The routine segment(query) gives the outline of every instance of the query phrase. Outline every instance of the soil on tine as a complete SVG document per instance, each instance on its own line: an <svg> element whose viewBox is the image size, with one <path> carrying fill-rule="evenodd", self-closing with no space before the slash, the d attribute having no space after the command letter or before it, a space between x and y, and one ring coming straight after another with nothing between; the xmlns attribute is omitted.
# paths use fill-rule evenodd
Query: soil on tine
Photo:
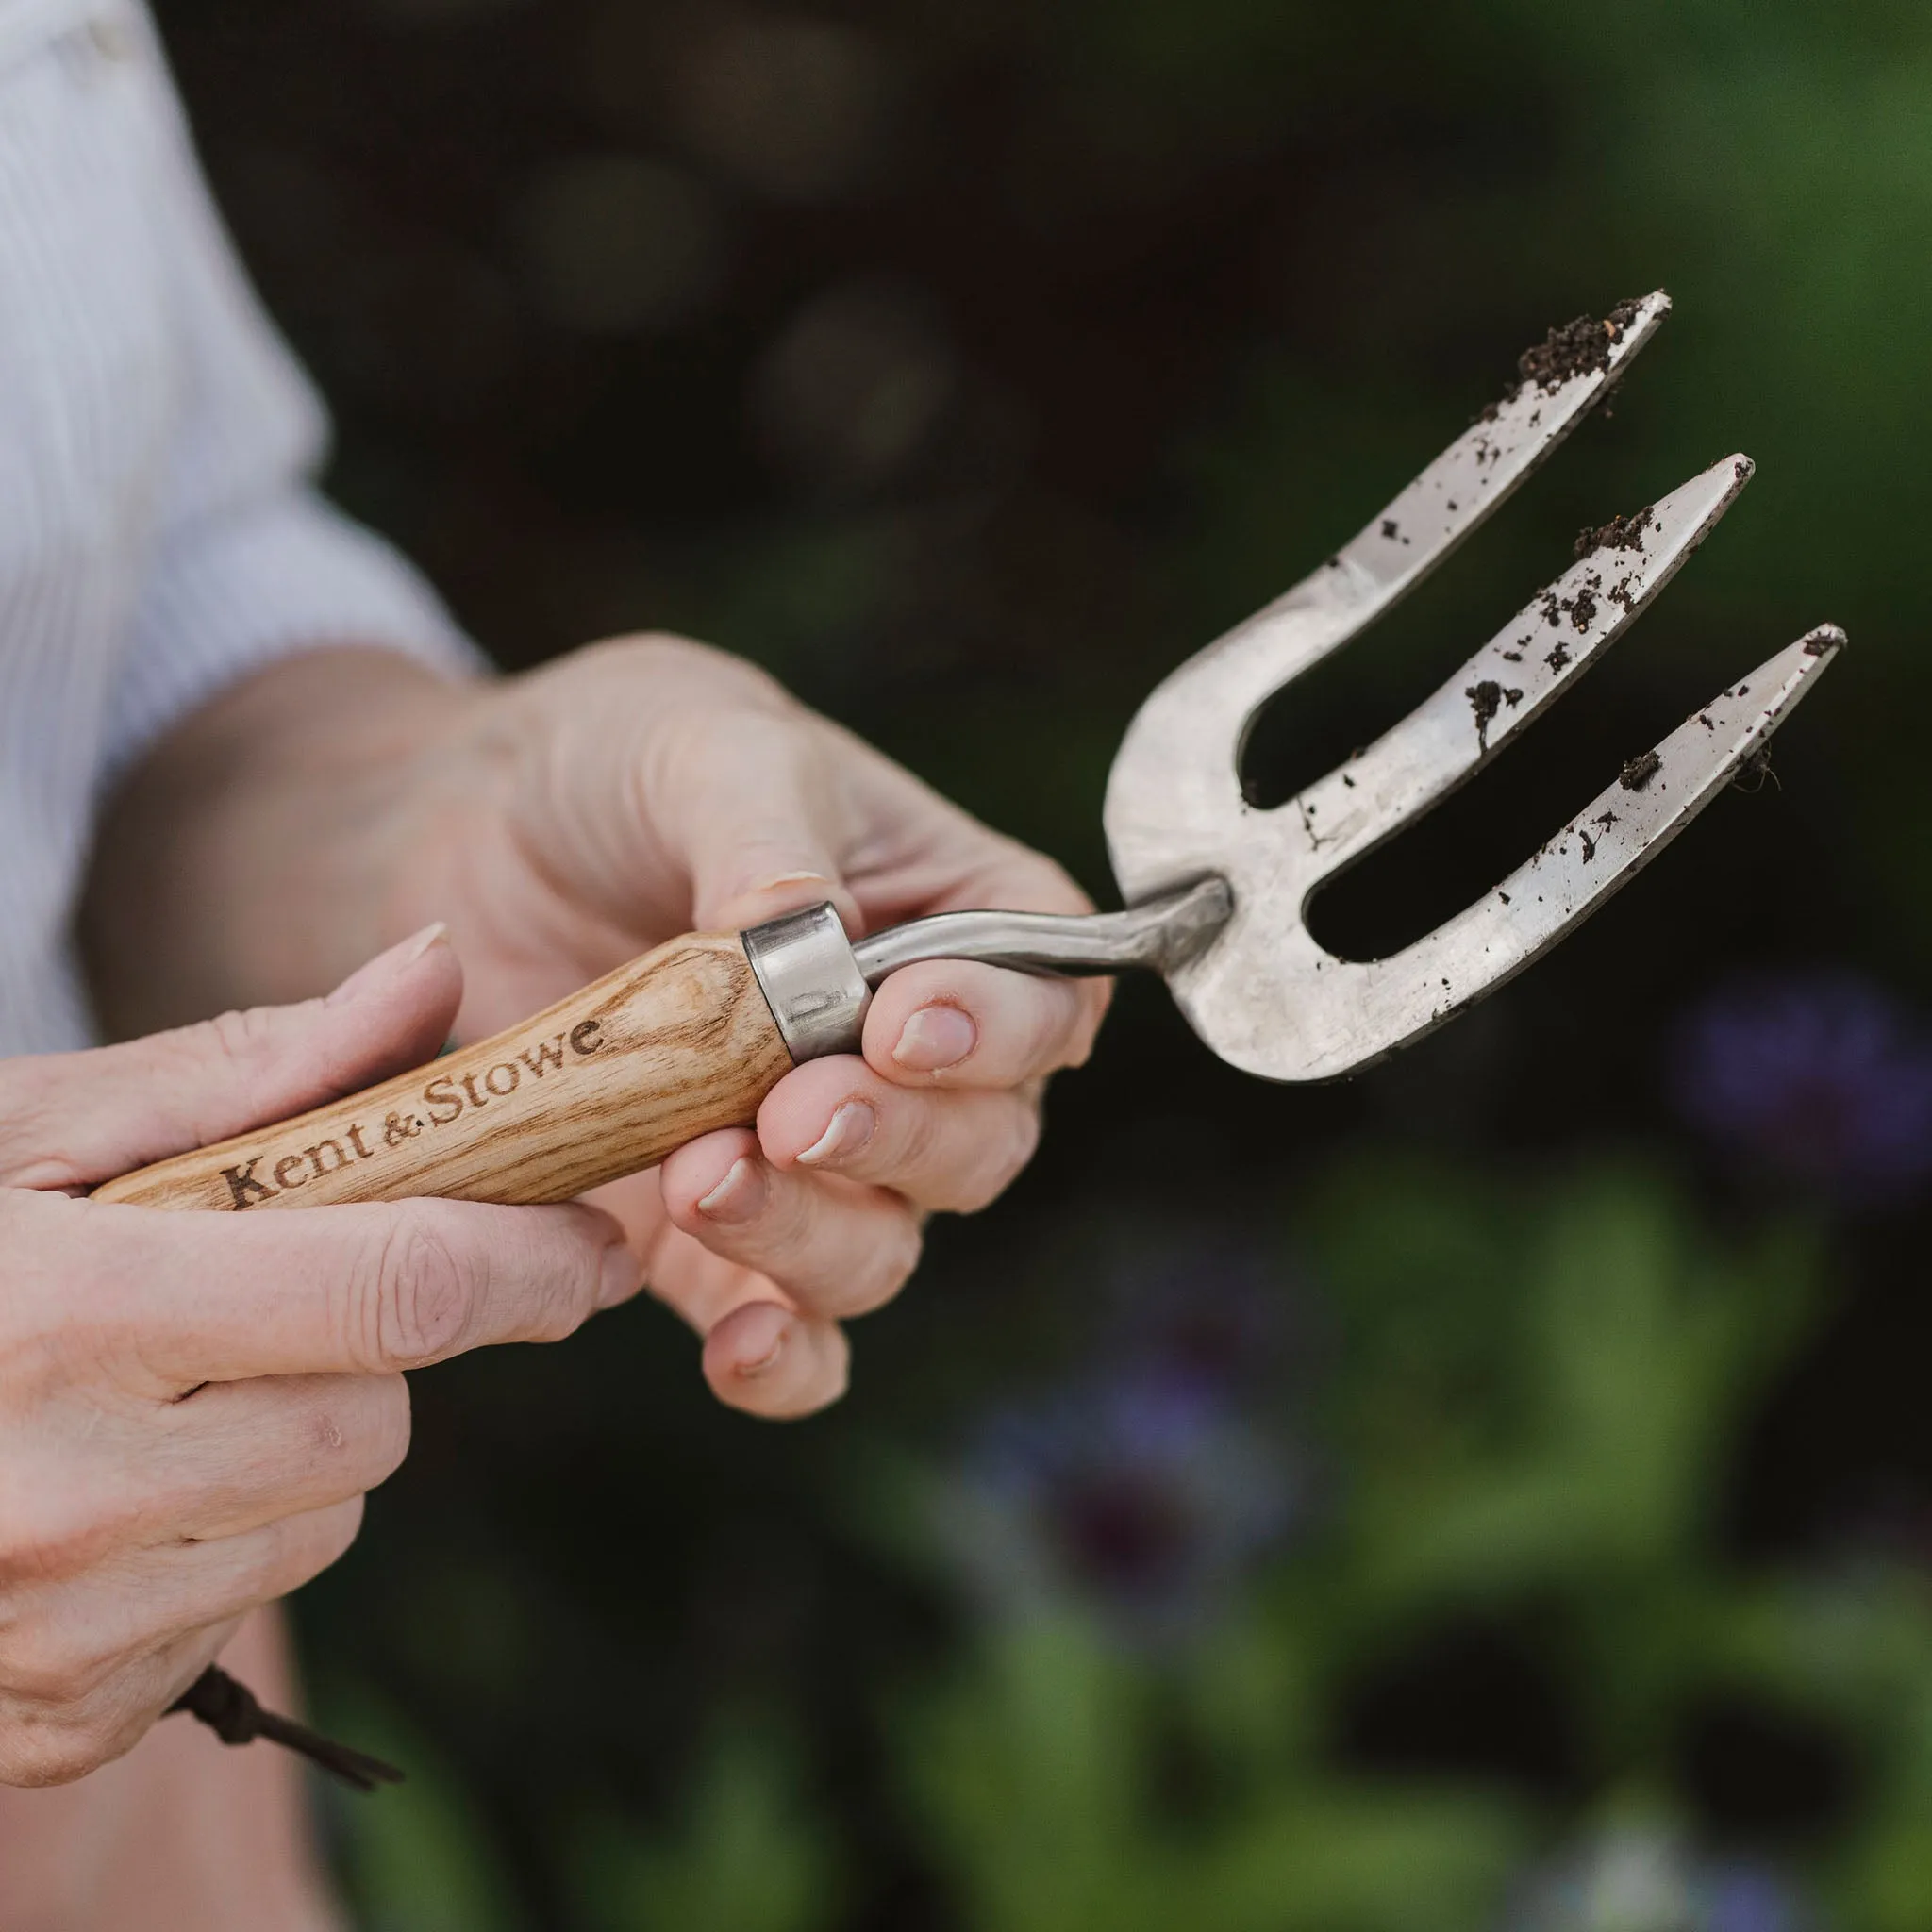
<svg viewBox="0 0 1932 1932"><path fill-rule="evenodd" d="M1578 560L1604 550L1643 552L1642 533L1655 520L1654 507L1647 506L1627 517L1616 515L1605 525L1585 529L1577 535L1573 553Z"/></svg>
<svg viewBox="0 0 1932 1932"><path fill-rule="evenodd" d="M1499 683L1493 680L1484 680L1467 689L1465 694L1470 704L1478 736L1479 746L1487 750L1487 734L1490 725L1501 708L1505 694Z"/></svg>
<svg viewBox="0 0 1932 1932"><path fill-rule="evenodd" d="M1661 760L1657 752L1649 749L1625 762L1619 776L1623 789L1640 792L1649 784L1660 767Z"/></svg>
<svg viewBox="0 0 1932 1932"><path fill-rule="evenodd" d="M1502 397L1503 405L1513 401L1531 384L1547 396L1576 376L1607 369L1610 354L1639 313L1641 299L1622 301L1602 320L1584 315L1548 330L1544 341L1527 348L1518 359L1518 379ZM1493 420L1502 404L1492 404L1484 412L1482 420Z"/></svg>

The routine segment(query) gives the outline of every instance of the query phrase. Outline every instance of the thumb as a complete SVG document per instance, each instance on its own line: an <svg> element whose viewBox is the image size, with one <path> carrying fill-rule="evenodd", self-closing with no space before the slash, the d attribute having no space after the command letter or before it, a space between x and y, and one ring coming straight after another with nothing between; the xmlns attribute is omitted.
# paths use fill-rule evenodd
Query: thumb
<svg viewBox="0 0 1932 1932"><path fill-rule="evenodd" d="M830 899L849 931L859 930L857 903L841 878L841 858L847 845L847 807L840 776L816 738L787 717L737 716L727 741L689 763L679 780L673 820L691 884L694 924L703 930L738 930Z"/></svg>
<svg viewBox="0 0 1932 1932"><path fill-rule="evenodd" d="M441 924L425 930L369 962L326 998L241 1012L115 1046L71 1054L0 1060L0 1186L82 1190L154 1161L302 1111L434 1057L448 1034L461 993L462 971Z"/></svg>

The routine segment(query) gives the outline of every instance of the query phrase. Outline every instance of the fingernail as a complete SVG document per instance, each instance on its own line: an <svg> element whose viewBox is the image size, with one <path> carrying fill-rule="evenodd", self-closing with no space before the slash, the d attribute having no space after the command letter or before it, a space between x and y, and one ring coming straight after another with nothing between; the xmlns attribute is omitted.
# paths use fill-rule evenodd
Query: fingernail
<svg viewBox="0 0 1932 1932"><path fill-rule="evenodd" d="M763 1172L747 1156L735 1160L721 1180L697 1204L698 1211L708 1218L727 1224L741 1224L753 1219L762 1207L768 1191Z"/></svg>
<svg viewBox="0 0 1932 1932"><path fill-rule="evenodd" d="M873 1108L865 1101L852 1100L842 1104L837 1108L825 1131L816 1142L797 1157L799 1164L815 1167L834 1164L858 1152L872 1140L877 1123Z"/></svg>
<svg viewBox="0 0 1932 1932"><path fill-rule="evenodd" d="M748 889L754 893L761 893L791 885L808 883L822 885L830 888L833 882L830 878L814 871L806 870L786 872L762 876Z"/></svg>
<svg viewBox="0 0 1932 1932"><path fill-rule="evenodd" d="M446 942L449 931L445 923L439 921L428 925L399 947L398 971L413 965L428 954L435 946Z"/></svg>
<svg viewBox="0 0 1932 1932"><path fill-rule="evenodd" d="M602 1310L631 1297L641 1285L642 1266L641 1259L625 1243L619 1242L606 1250L602 1262L597 1306Z"/></svg>
<svg viewBox="0 0 1932 1932"><path fill-rule="evenodd" d="M971 1016L954 1006L933 1005L918 1008L907 1022L891 1055L895 1062L912 1072L936 1072L958 1065L973 1052L978 1041L977 1028Z"/></svg>
<svg viewBox="0 0 1932 1932"><path fill-rule="evenodd" d="M738 1365L734 1373L742 1379L757 1379L769 1374L778 1363L785 1350L790 1328L781 1327L768 1352L761 1357L754 1361Z"/></svg>
<svg viewBox="0 0 1932 1932"><path fill-rule="evenodd" d="M447 925L439 921L367 961L327 996L325 1004L333 1007L352 1001L374 986L393 979L422 959L435 945L447 942Z"/></svg>

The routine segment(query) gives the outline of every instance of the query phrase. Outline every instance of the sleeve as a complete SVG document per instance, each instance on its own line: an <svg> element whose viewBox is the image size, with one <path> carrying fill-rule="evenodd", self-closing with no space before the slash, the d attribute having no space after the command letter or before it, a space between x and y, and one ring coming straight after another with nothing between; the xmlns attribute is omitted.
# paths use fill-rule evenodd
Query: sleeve
<svg viewBox="0 0 1932 1932"><path fill-rule="evenodd" d="M104 745L104 776L111 777L181 720L237 680L284 656L343 642L389 647L455 676L476 676L488 667L421 575L393 548L329 505L315 484L329 440L325 416L313 390L258 304L215 212L152 32L156 218L162 233L175 388L171 440L160 462L161 490Z"/></svg>

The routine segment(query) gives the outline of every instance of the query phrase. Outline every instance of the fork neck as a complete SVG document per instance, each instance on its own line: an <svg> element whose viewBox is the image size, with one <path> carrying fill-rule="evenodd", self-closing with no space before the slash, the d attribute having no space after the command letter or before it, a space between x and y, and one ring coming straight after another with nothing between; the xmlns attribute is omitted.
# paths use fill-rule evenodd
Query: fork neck
<svg viewBox="0 0 1932 1932"><path fill-rule="evenodd" d="M967 959L1048 976L1101 976L1134 968L1168 973L1203 949L1225 924L1234 908L1230 889L1222 878L1208 878L1183 890L1117 913L1064 915L995 910L974 910L937 915L893 927L858 941L852 950L860 974L871 988L903 966L929 959Z"/></svg>
<svg viewBox="0 0 1932 1932"><path fill-rule="evenodd" d="M1211 878L1121 912L1077 916L979 909L937 915L892 927L851 945L832 907L817 906L750 929L741 936L745 951L793 1061L857 1050L872 989L902 967L928 959L965 959L1047 976L1097 976L1138 968L1169 974L1209 945L1233 913L1232 892L1224 880Z"/></svg>

